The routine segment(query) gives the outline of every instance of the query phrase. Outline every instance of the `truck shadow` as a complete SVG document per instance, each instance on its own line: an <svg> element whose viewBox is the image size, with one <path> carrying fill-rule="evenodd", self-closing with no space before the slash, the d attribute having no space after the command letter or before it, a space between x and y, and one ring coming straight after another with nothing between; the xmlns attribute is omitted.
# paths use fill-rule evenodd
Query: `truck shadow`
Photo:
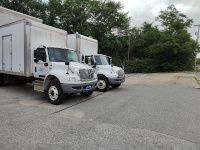
<svg viewBox="0 0 200 150"><path fill-rule="evenodd" d="M95 91L94 92L92 95L88 96L83 96L79 94L67 95L66 93L66 97L63 103L59 105L53 105L48 102L46 94L34 91L33 89L33 85L28 83L29 84L23 85L10 85L0 86L0 93L4 94L3 95L2 99L6 99L12 102L12 103L16 103L16 102L21 105L27 107L37 107L49 109L54 112L60 111L61 110L66 109L75 105L82 103L86 101L91 100L96 97L102 94L109 94L109 93L122 91L123 89L122 87L116 88L110 88L107 92L103 92Z"/></svg>

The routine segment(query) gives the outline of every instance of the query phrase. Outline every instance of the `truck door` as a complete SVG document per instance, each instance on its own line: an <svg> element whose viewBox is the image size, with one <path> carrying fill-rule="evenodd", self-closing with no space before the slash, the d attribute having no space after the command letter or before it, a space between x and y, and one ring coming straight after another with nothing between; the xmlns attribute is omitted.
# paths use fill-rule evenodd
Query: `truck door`
<svg viewBox="0 0 200 150"><path fill-rule="evenodd" d="M2 61L3 59L2 66L3 64L3 69L4 71L8 71L8 72L12 71L12 37L10 34L9 36L5 36L2 38L2 42L3 56Z"/></svg>
<svg viewBox="0 0 200 150"><path fill-rule="evenodd" d="M33 57L36 59L34 60L33 67L34 77L36 78L40 78L44 79L49 72L49 65L47 57L46 48L38 48L34 53L34 55L37 55Z"/></svg>

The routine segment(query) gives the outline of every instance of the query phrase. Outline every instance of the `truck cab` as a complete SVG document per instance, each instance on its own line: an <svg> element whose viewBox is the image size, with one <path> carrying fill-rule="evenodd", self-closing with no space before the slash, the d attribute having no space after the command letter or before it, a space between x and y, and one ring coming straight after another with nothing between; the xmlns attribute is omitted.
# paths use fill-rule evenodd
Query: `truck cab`
<svg viewBox="0 0 200 150"><path fill-rule="evenodd" d="M109 88L110 84L113 88L116 88L120 86L125 80L125 74L123 69L119 67L113 65L112 62L112 58L108 56L100 54L97 54L93 55L82 55L82 63L88 64L92 66L97 74L98 78L97 86L97 90L101 91L102 92L106 92Z"/></svg>
<svg viewBox="0 0 200 150"><path fill-rule="evenodd" d="M96 74L94 71L94 69L87 65L82 64L78 62L77 56L74 50L68 48L60 47L48 46L50 47L40 46L34 52L33 74L37 81L35 81L35 90L40 91L45 91L50 102L54 104L58 104L62 102L64 100L65 94L63 93L79 93L82 95L87 96L91 95L96 88L97 78Z"/></svg>

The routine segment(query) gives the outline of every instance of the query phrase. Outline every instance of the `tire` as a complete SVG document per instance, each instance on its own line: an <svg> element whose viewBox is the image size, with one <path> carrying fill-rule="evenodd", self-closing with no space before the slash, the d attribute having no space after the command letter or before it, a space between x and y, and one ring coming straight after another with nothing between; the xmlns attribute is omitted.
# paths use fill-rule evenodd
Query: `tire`
<svg viewBox="0 0 200 150"><path fill-rule="evenodd" d="M16 82L17 85L24 85L28 83L26 81L18 80Z"/></svg>
<svg viewBox="0 0 200 150"><path fill-rule="evenodd" d="M106 92L109 88L109 84L108 80L104 77L99 77L98 79L97 86L97 90L101 92Z"/></svg>
<svg viewBox="0 0 200 150"><path fill-rule="evenodd" d="M88 91L90 92L79 93L83 96L89 96L93 94L93 91Z"/></svg>
<svg viewBox="0 0 200 150"><path fill-rule="evenodd" d="M121 84L112 84L110 85L114 88L118 88Z"/></svg>
<svg viewBox="0 0 200 150"><path fill-rule="evenodd" d="M3 85L4 83L4 75L2 74L0 74L0 85Z"/></svg>
<svg viewBox="0 0 200 150"><path fill-rule="evenodd" d="M60 86L60 83L58 82L52 82L47 86L47 90L46 92L48 99L48 101L52 104L56 105L60 104L64 101L65 97L65 95L62 90Z"/></svg>

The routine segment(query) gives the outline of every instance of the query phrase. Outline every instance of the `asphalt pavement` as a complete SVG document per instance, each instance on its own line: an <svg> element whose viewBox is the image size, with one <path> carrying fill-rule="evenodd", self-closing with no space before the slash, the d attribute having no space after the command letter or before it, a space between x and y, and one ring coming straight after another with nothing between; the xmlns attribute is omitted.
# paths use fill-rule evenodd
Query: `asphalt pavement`
<svg viewBox="0 0 200 150"><path fill-rule="evenodd" d="M6 86L0 87L0 149L5 150L56 150L65 149L69 150L74 149L87 150L92 149L113 150L111 149L120 150L124 149L127 150L163 150L200 150L200 98L200 90L190 86L182 86L174 84L172 85L123 85L116 89L111 89L105 93L95 93L95 96L83 99L81 95L75 95L71 96L61 105L55 106L46 102L46 98L44 94L34 92L31 85L19 86Z"/></svg>

